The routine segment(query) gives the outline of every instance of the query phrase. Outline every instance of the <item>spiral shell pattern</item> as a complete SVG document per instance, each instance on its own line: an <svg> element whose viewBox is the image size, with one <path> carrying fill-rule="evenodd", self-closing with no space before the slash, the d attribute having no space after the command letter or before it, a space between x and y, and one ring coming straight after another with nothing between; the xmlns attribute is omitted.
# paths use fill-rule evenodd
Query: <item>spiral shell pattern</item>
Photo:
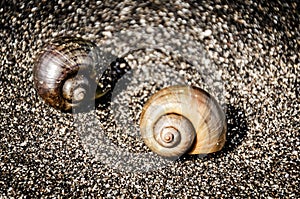
<svg viewBox="0 0 300 199"><path fill-rule="evenodd" d="M159 91L152 96L146 103L143 108L140 121L140 128L142 137L147 146L153 151L161 156L170 157L178 157L186 153L193 154L203 154L212 153L221 150L224 145L226 138L226 133L227 127L225 114L215 99L205 91L196 87L182 86L170 86Z"/></svg>
<svg viewBox="0 0 300 199"><path fill-rule="evenodd" d="M95 94L97 83L96 77L99 66L100 52L97 46L92 42L77 38L59 38L50 43L41 53L38 58L33 72L35 87L38 93L47 103L56 108L64 111L68 111L77 106L84 100L92 99Z"/></svg>

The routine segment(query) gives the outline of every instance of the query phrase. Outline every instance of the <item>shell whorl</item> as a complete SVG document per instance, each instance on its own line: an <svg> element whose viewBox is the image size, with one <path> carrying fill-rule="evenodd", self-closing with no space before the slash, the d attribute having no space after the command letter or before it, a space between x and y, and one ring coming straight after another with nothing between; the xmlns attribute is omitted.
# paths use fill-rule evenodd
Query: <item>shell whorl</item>
<svg viewBox="0 0 300 199"><path fill-rule="evenodd" d="M99 63L99 48L92 42L77 38L59 38L50 43L42 52L39 56L36 64L34 68L34 81L37 92L47 103L56 108L67 111L77 106L85 99L92 99L97 86L96 76Z"/></svg>
<svg viewBox="0 0 300 199"><path fill-rule="evenodd" d="M178 157L186 152L186 148L190 148L192 146L195 136L195 130L191 122L186 118L184 116L172 113L162 115L154 125L153 130L153 135L156 142L148 143L155 148L157 153L160 155L170 157Z"/></svg>
<svg viewBox="0 0 300 199"><path fill-rule="evenodd" d="M178 157L185 153L194 154L203 154L215 152L221 149L225 143L226 125L226 118L224 113L214 98L203 90L198 88L185 86L170 86L159 91L152 96L146 103L143 108L140 121L141 135L147 146L156 153L162 156L171 157ZM161 137L156 136L161 134L163 131L166 142L162 142Z"/></svg>

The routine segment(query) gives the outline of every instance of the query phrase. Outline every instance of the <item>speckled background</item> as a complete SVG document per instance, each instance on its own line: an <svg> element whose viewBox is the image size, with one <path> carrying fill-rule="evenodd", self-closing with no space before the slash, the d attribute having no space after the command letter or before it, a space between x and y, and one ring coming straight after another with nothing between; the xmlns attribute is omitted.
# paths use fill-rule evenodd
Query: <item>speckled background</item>
<svg viewBox="0 0 300 199"><path fill-rule="evenodd" d="M0 37L1 41L0 70L0 197L79 197L87 196L96 197L151 197L166 198L170 197L181 198L191 196L199 197L210 196L218 198L223 197L254 197L295 198L299 197L299 152L300 146L299 133L300 127L299 120L300 26L299 13L300 7L298 1L211 1L187 2L175 1L171 3L167 1L90 1L11 1L1 0L0 5ZM159 24L177 32L193 35L193 39L201 43L205 52L211 61L222 73L222 80L224 87L222 94L228 120L228 133L225 148L220 152L203 157L195 156L187 156L152 171L134 172L115 169L108 164L94 159L92 155L85 150L80 134L76 115L69 113L62 113L46 105L37 95L33 86L32 70L37 54L48 41L59 36L79 36L100 43L114 37L116 33L136 27L157 27ZM126 138L116 135L117 129L110 128L106 135L124 150L147 150L138 136L130 136ZM132 111L143 102L132 101ZM104 108L99 104L97 113L100 118ZM128 56L128 60L134 63L135 56ZM136 91L136 96L143 97L143 92Z"/></svg>

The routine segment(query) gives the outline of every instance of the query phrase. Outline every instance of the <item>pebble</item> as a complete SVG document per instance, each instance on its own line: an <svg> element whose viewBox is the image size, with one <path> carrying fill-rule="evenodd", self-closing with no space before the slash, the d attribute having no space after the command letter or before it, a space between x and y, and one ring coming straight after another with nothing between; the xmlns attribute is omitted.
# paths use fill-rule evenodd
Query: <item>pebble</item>
<svg viewBox="0 0 300 199"><path fill-rule="evenodd" d="M209 30L205 30L202 34L203 37L207 37L211 36L212 32L212 31L208 29Z"/></svg>

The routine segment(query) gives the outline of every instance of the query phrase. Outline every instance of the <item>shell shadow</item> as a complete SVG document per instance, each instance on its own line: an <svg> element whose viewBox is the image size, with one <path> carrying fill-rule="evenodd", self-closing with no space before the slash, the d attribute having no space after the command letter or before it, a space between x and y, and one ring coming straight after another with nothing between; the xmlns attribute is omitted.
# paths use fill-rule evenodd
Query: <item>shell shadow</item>
<svg viewBox="0 0 300 199"><path fill-rule="evenodd" d="M235 107L231 105L227 105L227 109L226 116L228 121L227 122L227 129L228 127L227 133L227 137L226 142L223 149L219 152L218 152L220 155L225 153L229 153L235 150L244 140L246 136L248 131L248 127L246 118L245 113L243 109L239 107Z"/></svg>
<svg viewBox="0 0 300 199"><path fill-rule="evenodd" d="M122 79L123 76L121 76L117 79L115 81L112 85L111 90L104 95L102 97L95 100L95 104L94 108L99 109L104 109L108 108L111 104L113 97L118 94L127 89L127 88L130 83L130 79L133 75L131 70L127 70L129 71L126 71L126 78L123 78ZM118 84L118 86L116 86L116 83L122 78L121 84ZM125 76L125 73L124 74Z"/></svg>
<svg viewBox="0 0 300 199"><path fill-rule="evenodd" d="M222 150L211 154L189 155L185 155L176 160L182 162L199 159L203 158L204 159L218 158L223 156L234 151L239 145L241 145L244 140L246 136L248 131L247 118L246 118L244 110L242 108L233 106L227 104L226 116L227 120L227 128L226 141L224 146Z"/></svg>
<svg viewBox="0 0 300 199"><path fill-rule="evenodd" d="M104 89L103 91L104 95L97 99L93 100L87 99L81 102L81 104L77 107L73 109L73 113L79 113L88 112L98 108L100 104L103 108L107 108L109 106L112 99L113 92L115 93L119 93L123 90L126 90L126 88L130 82L130 78L132 77L132 73L131 68L124 58L116 58L116 60L112 62L108 68L104 71L100 79L99 83L103 85ZM118 84L116 87L117 83L122 79L122 81L122 84ZM123 79L122 78L125 76L126 73L126 79ZM109 87L109 89L105 90L105 87Z"/></svg>

